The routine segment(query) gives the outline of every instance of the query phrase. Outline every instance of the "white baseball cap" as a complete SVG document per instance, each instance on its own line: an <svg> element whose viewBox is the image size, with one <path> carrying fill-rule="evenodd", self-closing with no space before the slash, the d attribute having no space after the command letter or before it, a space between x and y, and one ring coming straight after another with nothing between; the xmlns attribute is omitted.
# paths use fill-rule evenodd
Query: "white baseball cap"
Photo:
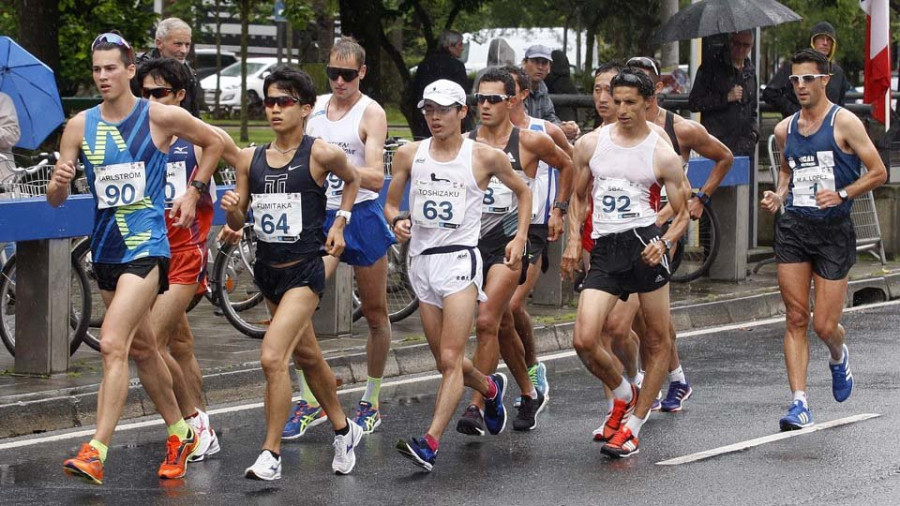
<svg viewBox="0 0 900 506"><path fill-rule="evenodd" d="M466 97L465 92L460 85L452 81L444 79L440 79L426 86L422 98L418 103L417 108L423 108L426 100L432 101L442 106L449 106L455 104L466 105Z"/></svg>

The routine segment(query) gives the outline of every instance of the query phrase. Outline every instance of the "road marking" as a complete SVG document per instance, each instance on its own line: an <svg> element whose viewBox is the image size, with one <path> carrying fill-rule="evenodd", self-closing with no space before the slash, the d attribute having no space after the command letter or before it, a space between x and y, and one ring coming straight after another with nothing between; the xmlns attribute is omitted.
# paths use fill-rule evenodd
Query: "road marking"
<svg viewBox="0 0 900 506"><path fill-rule="evenodd" d="M881 416L880 414L870 413L865 413L831 421L794 431L789 431L758 438L721 447L663 461L655 463L658 465L671 466L685 464L707 459L717 456L740 451L765 444L811 433L817 431L863 421Z"/></svg>
<svg viewBox="0 0 900 506"><path fill-rule="evenodd" d="M24 438L0 444L0 450L11 449L90 436L94 435L94 429L89 429L50 435L28 436ZM708 335L714 335L723 331L751 328L783 322L785 317L775 317L744 323L726 325L684 332L678 335L678 339ZM440 375L434 373L384 382L381 387L397 386L423 382L440 379ZM225 414L261 408L265 405L261 402L257 402L209 410L208 415ZM164 425L163 419L157 419L138 422L123 423L116 426L116 432ZM843 309L845 313L891 306L900 305L900 300ZM577 355L574 349L541 356L541 361L549 361L567 358ZM339 390L337 395L344 395L364 391L367 387L363 385ZM810 431L828 427L822 424L811 428L786 433L798 435ZM292 401L297 401L300 397L294 397ZM499 366L505 368L505 363Z"/></svg>

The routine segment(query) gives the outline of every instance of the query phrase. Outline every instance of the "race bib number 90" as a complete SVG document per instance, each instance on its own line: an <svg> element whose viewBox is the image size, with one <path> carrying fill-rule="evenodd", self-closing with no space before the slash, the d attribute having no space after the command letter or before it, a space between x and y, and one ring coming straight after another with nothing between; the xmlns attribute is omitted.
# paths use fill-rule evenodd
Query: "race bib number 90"
<svg viewBox="0 0 900 506"><path fill-rule="evenodd" d="M637 218L642 215L640 208L642 191L640 187L626 180L605 178L596 178L595 183L595 200L594 204L595 214L601 221L616 221Z"/></svg>
<svg viewBox="0 0 900 506"><path fill-rule="evenodd" d="M417 225L428 228L443 228L456 229L462 224L466 208L466 188L463 182L414 180L414 205L412 211L412 219Z"/></svg>
<svg viewBox="0 0 900 506"><path fill-rule="evenodd" d="M302 231L302 209L300 193L280 193L278 194L251 194L252 202L251 207L254 219L254 231L260 240L270 243L295 243L299 238Z"/></svg>
<svg viewBox="0 0 900 506"><path fill-rule="evenodd" d="M833 170L834 164L833 153L829 151L817 152L814 160L810 157L800 157L799 163L793 157L788 161L792 169L793 186L792 190L793 196L792 205L799 207L809 207L818 208L816 201L816 193L822 190L835 190L835 182Z"/></svg>
<svg viewBox="0 0 900 506"><path fill-rule="evenodd" d="M145 165L143 161L115 164L104 166L98 166L94 168L95 178L94 184L96 192L97 205L99 209L104 209L125 206L141 201L145 197L146 181Z"/></svg>

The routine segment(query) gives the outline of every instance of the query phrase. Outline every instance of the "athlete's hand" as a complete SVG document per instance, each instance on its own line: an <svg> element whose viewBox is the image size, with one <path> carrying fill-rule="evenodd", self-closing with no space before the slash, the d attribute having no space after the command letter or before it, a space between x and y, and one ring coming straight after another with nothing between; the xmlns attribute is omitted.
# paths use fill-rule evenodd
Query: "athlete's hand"
<svg viewBox="0 0 900 506"><path fill-rule="evenodd" d="M238 244L242 237L242 232L233 230L226 224L221 228L219 233L217 236L217 242L221 244L223 243L227 244L234 245Z"/></svg>
<svg viewBox="0 0 900 506"><path fill-rule="evenodd" d="M409 240L411 236L411 219L401 219L396 221L392 230L399 242L403 243Z"/></svg>
<svg viewBox="0 0 900 506"><path fill-rule="evenodd" d="M560 277L563 279L574 280L574 272L581 269L581 244L570 241L565 250L561 259L560 266Z"/></svg>
<svg viewBox="0 0 900 506"><path fill-rule="evenodd" d="M220 208L226 212L237 212L240 199L240 194L232 190L227 190L222 196L220 202Z"/></svg>
<svg viewBox="0 0 900 506"><path fill-rule="evenodd" d="M665 245L662 240L657 239L647 244L647 245L642 252L641 257L644 262L651 267L655 267L661 263L663 257L666 253Z"/></svg>
<svg viewBox="0 0 900 506"><path fill-rule="evenodd" d="M325 245L326 252L331 256L338 257L342 254L345 248L345 243L343 233L343 227L336 227L333 225L329 230Z"/></svg>
<svg viewBox="0 0 900 506"><path fill-rule="evenodd" d="M704 207L701 201L697 197L693 197L689 200L688 207L689 214L692 220L697 220L702 217L704 211Z"/></svg>
<svg viewBox="0 0 900 506"><path fill-rule="evenodd" d="M70 161L62 161L53 169L51 176L51 180L61 187L68 187L69 183L73 180L76 174L76 168L73 162L69 160Z"/></svg>
<svg viewBox="0 0 900 506"><path fill-rule="evenodd" d="M761 203L762 208L768 211L773 214L779 210L783 203L781 197L776 193L772 191L765 191Z"/></svg>
<svg viewBox="0 0 900 506"><path fill-rule="evenodd" d="M173 225L179 228L187 228L193 224L196 212L196 205L200 198L199 192L195 188L191 187L182 195L174 200L172 208L169 212L169 218L177 218Z"/></svg>
<svg viewBox="0 0 900 506"><path fill-rule="evenodd" d="M523 267L522 262L522 257L525 246L525 239L513 239L506 244L505 253L504 264L513 271L517 271Z"/></svg>
<svg viewBox="0 0 900 506"><path fill-rule="evenodd" d="M561 211L557 208L552 211L548 220L548 241L554 242L564 233L563 216Z"/></svg>
<svg viewBox="0 0 900 506"><path fill-rule="evenodd" d="M831 207L835 207L843 203L843 200L837 192L832 190L822 189L816 193L816 201L820 209L825 209Z"/></svg>
<svg viewBox="0 0 900 506"><path fill-rule="evenodd" d="M576 122L569 121L561 123L560 127L563 131L566 136L569 140L573 140L578 137L580 133L580 129Z"/></svg>

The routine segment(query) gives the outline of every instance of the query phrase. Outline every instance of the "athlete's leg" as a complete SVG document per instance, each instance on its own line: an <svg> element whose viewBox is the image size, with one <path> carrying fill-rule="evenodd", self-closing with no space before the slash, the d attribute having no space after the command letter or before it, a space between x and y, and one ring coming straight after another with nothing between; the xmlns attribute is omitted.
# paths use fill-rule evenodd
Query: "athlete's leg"
<svg viewBox="0 0 900 506"><path fill-rule="evenodd" d="M379 381L383 376L386 363L391 344L391 326L388 314L387 301L387 286L388 264L386 255L372 265L364 267L358 266L354 268L357 282L357 288L361 302L363 314L367 322L369 331L366 349L367 359L367 376ZM371 401L374 406L378 406L378 399L376 395Z"/></svg>
<svg viewBox="0 0 900 506"><path fill-rule="evenodd" d="M634 378L637 373L638 365L638 347L632 332L632 326L640 306L638 296L632 293L626 301L618 300L607 317L601 335L601 342L608 353L612 353L614 359L621 363L626 375L630 378Z"/></svg>
<svg viewBox="0 0 900 506"><path fill-rule="evenodd" d="M128 353L139 324L149 311L159 289L159 268L155 266L145 278L130 274L124 274L119 277L115 292L102 290L101 293L107 309L101 331L101 353L103 364L103 377L99 388L96 427L94 439L108 446L117 423L122 413L127 396L130 377L128 362Z"/></svg>
<svg viewBox="0 0 900 506"><path fill-rule="evenodd" d="M840 322L847 290L848 281L847 277L837 280L829 280L813 273L813 279L815 290L815 311L813 317L813 329L818 336L826 345L829 349L832 360L840 360L843 355L843 350L845 331Z"/></svg>
<svg viewBox="0 0 900 506"><path fill-rule="evenodd" d="M671 338L669 332L669 309L670 305L669 286L666 285L651 292L639 294L640 305L644 318L645 332L640 339L641 346L647 359L644 363L645 376L643 380L642 387L634 413L636 417L642 420L646 419L652 404L660 390L665 379L671 351Z"/></svg>
<svg viewBox="0 0 900 506"><path fill-rule="evenodd" d="M199 364L194 353L194 340L186 312L182 312L177 319L176 326L172 332L168 347L170 355L179 366L182 374L184 388L195 404L196 408L205 411L206 409L203 392L203 379Z"/></svg>
<svg viewBox="0 0 900 506"><path fill-rule="evenodd" d="M279 453L281 444L281 433L287 419L291 402L291 385L288 365L292 351L296 348L301 336L300 329L309 324L310 319L318 304L319 297L308 287L300 287L287 290L278 306L270 304L270 309L273 316L261 347L260 362L266 377L265 408L267 423L267 434L261 449Z"/></svg>
<svg viewBox="0 0 900 506"><path fill-rule="evenodd" d="M174 392L172 376L159 350L149 315L145 312L136 330L129 352L130 357L134 360L143 388L168 426L178 423L182 418Z"/></svg>
<svg viewBox="0 0 900 506"><path fill-rule="evenodd" d="M303 370L310 389L330 420L335 430L342 430L346 425L346 417L338 399L335 377L332 370L325 360L310 322L300 332L300 339L293 353L294 366Z"/></svg>
<svg viewBox="0 0 900 506"><path fill-rule="evenodd" d="M584 289L580 295L574 330L573 345L582 362L590 372L603 381L611 390L621 385L622 375L621 365L603 347L598 336L610 312L618 299L615 295L595 289Z"/></svg>
<svg viewBox="0 0 900 506"><path fill-rule="evenodd" d="M788 380L792 392L806 391L809 354L807 331L810 317L809 304L810 285L812 277L812 267L810 263L778 263L777 268L777 275L782 297L786 310L786 328L784 340L784 349Z"/></svg>
<svg viewBox="0 0 900 506"><path fill-rule="evenodd" d="M538 363L535 348L533 326L530 315L527 310L527 301L538 281L541 273L539 262L528 265L528 269L526 282L516 288L509 305L515 324L515 329L519 336L523 345L525 361L526 365L530 367Z"/></svg>

